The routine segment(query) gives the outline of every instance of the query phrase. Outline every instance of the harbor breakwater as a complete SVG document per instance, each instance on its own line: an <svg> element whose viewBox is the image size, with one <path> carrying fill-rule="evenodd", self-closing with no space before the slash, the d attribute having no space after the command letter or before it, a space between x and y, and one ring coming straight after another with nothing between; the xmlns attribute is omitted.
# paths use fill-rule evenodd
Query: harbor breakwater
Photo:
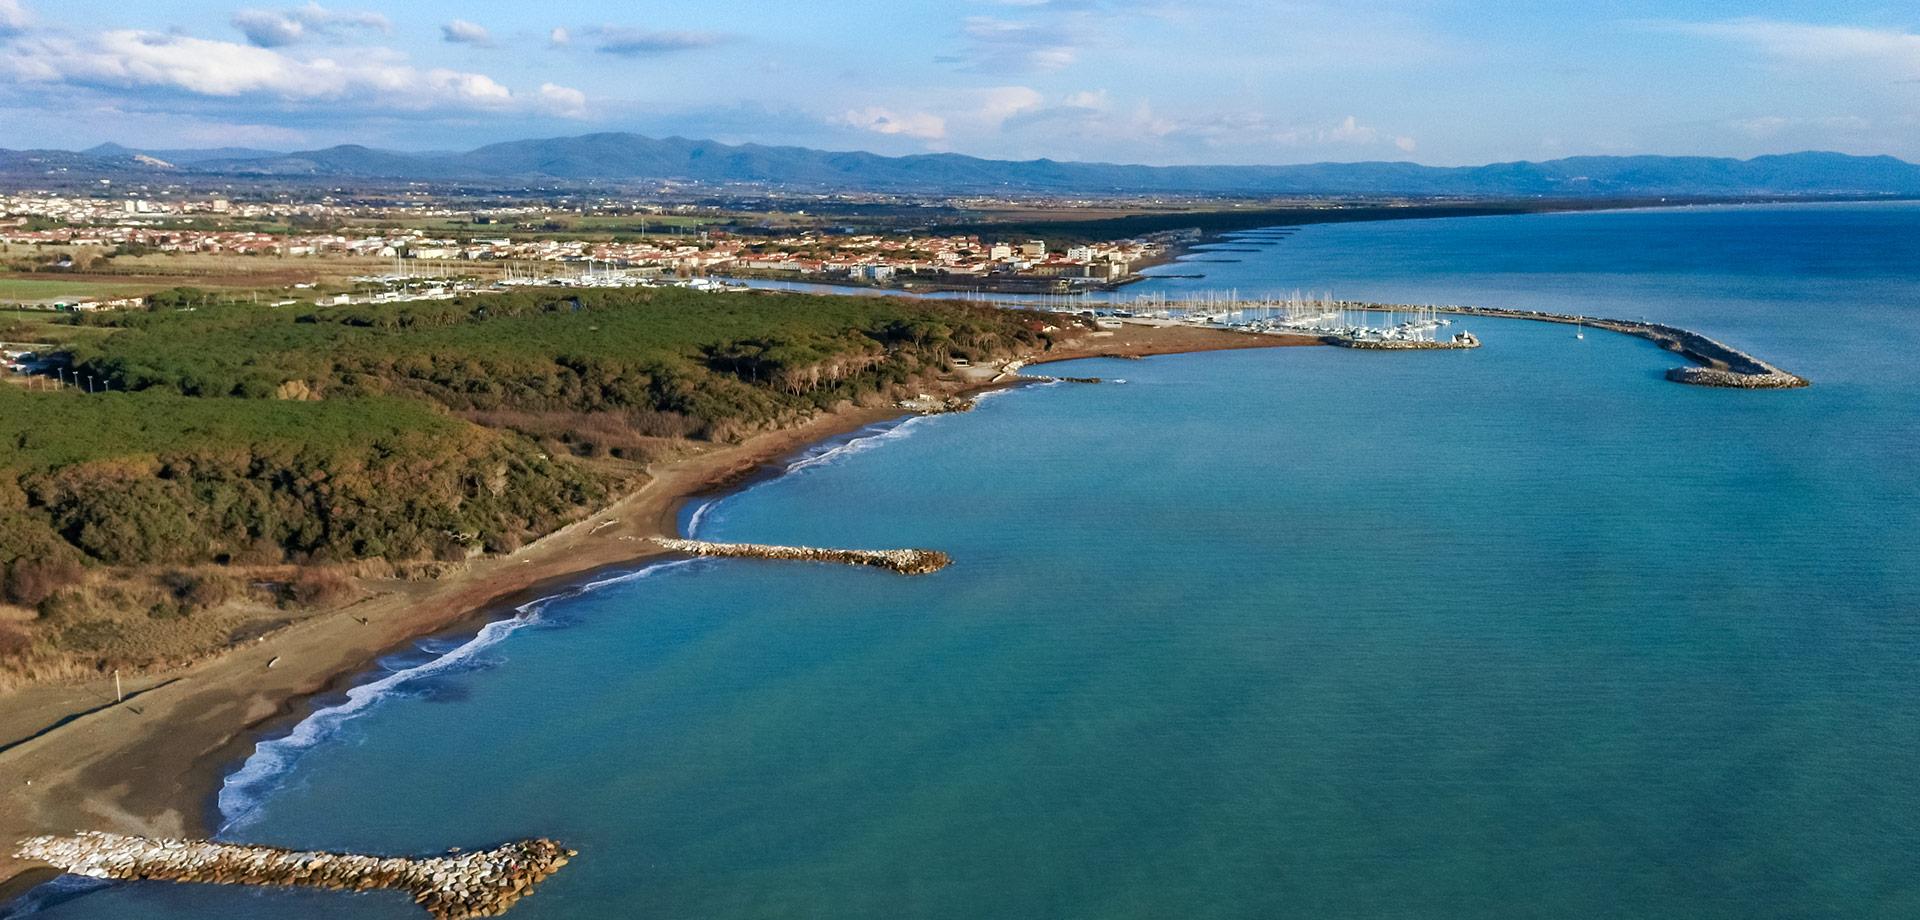
<svg viewBox="0 0 1920 920"><path fill-rule="evenodd" d="M1808 379L1783 370L1746 352L1696 332L1661 323L1589 317L1540 311L1464 306L1443 306L1432 309L1447 314L1530 320L1588 327L1644 338L1696 362L1696 366L1672 368L1665 374L1670 381L1693 385L1747 389L1784 389L1810 386ZM1392 311L1410 309L1403 306L1364 303L1363 309Z"/></svg>
<svg viewBox="0 0 1920 920"><path fill-rule="evenodd" d="M1481 347L1479 340L1470 333L1462 333L1444 341L1408 340L1380 340L1335 336L1328 337L1324 341L1335 346L1361 350L1463 350Z"/></svg>
<svg viewBox="0 0 1920 920"><path fill-rule="evenodd" d="M493 849L425 858L383 857L176 839L147 838L100 832L85 832L70 836L39 836L22 842L15 853L18 858L45 863L69 873L97 879L167 881L212 884L318 888L349 891L396 890L407 893L433 917L445 920L500 916L578 853L552 840L539 838L517 841Z"/></svg>
<svg viewBox="0 0 1920 920"><path fill-rule="evenodd" d="M697 540L656 537L651 541L668 551L703 557L744 558L819 562L871 566L909 575L930 574L951 565L951 557L940 551L921 549L866 550L833 549L738 543L723 543Z"/></svg>

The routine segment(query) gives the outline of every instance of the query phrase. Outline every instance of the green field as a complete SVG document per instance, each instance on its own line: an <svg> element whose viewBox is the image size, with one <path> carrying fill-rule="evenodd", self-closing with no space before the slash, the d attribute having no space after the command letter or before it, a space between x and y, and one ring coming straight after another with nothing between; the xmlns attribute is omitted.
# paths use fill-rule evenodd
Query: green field
<svg viewBox="0 0 1920 920"><path fill-rule="evenodd" d="M145 295L168 285L158 282L126 282L89 279L71 280L26 279L0 276L0 302L38 302L54 300L72 300L96 298L115 298Z"/></svg>
<svg viewBox="0 0 1920 920"><path fill-rule="evenodd" d="M0 308L0 341L9 342L58 343L71 343L105 336L111 330L74 324L74 315L42 309L16 309Z"/></svg>

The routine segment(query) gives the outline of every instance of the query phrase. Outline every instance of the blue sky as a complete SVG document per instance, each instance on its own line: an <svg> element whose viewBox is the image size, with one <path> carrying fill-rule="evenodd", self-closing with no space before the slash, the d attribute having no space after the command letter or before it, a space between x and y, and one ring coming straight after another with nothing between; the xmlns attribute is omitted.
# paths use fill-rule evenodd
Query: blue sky
<svg viewBox="0 0 1920 920"><path fill-rule="evenodd" d="M499 140L611 130L895 153L953 151L980 155L1161 163L1271 163L1401 159L1444 165L1629 152L1738 156L1816 148L1920 159L1920 5L1834 2L1391 0L1363 3L1233 0L990 0L713 3L248 3L0 0L0 146L78 148L109 140L145 147L240 145L292 149L351 142L402 149L457 149Z"/></svg>

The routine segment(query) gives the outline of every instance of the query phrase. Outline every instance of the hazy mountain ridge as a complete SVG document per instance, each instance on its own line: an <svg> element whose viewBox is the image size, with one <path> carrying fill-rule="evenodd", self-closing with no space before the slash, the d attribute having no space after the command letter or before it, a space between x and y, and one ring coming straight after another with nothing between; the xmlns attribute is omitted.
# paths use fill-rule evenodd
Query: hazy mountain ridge
<svg viewBox="0 0 1920 920"><path fill-rule="evenodd" d="M893 191L1172 192L1244 194L1388 194L1450 196L1557 196L1920 195L1920 166L1891 157L1805 152L1747 159L1657 156L1582 156L1539 162L1510 162L1468 167L1435 167L1403 162L1320 163L1276 166L1148 166L1049 160L998 161L957 154L886 156L869 153L602 133L496 143L465 152L407 153L350 145L286 153L234 148L211 150L137 150L107 143L86 151L0 151L0 171L14 173L54 170L240 176L429 180L694 181Z"/></svg>

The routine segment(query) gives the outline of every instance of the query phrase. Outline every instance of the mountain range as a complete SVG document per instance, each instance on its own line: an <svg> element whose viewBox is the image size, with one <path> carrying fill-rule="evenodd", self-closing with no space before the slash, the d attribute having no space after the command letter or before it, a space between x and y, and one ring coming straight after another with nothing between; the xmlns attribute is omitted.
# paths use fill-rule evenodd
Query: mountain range
<svg viewBox="0 0 1920 920"><path fill-rule="evenodd" d="M485 182L613 182L670 181L898 192L1173 193L1268 195L1392 195L1484 197L1773 196L1866 195L1920 196L1920 166L1891 157L1805 152L1743 159L1659 156L1593 156L1464 167L1436 167L1403 162L1324 163L1271 166L1150 166L1049 160L1002 161L948 153L896 156L608 133L512 141L461 152L402 152L347 145L291 153L232 147L204 150L138 150L108 143L85 151L0 150L0 175L122 175Z"/></svg>

